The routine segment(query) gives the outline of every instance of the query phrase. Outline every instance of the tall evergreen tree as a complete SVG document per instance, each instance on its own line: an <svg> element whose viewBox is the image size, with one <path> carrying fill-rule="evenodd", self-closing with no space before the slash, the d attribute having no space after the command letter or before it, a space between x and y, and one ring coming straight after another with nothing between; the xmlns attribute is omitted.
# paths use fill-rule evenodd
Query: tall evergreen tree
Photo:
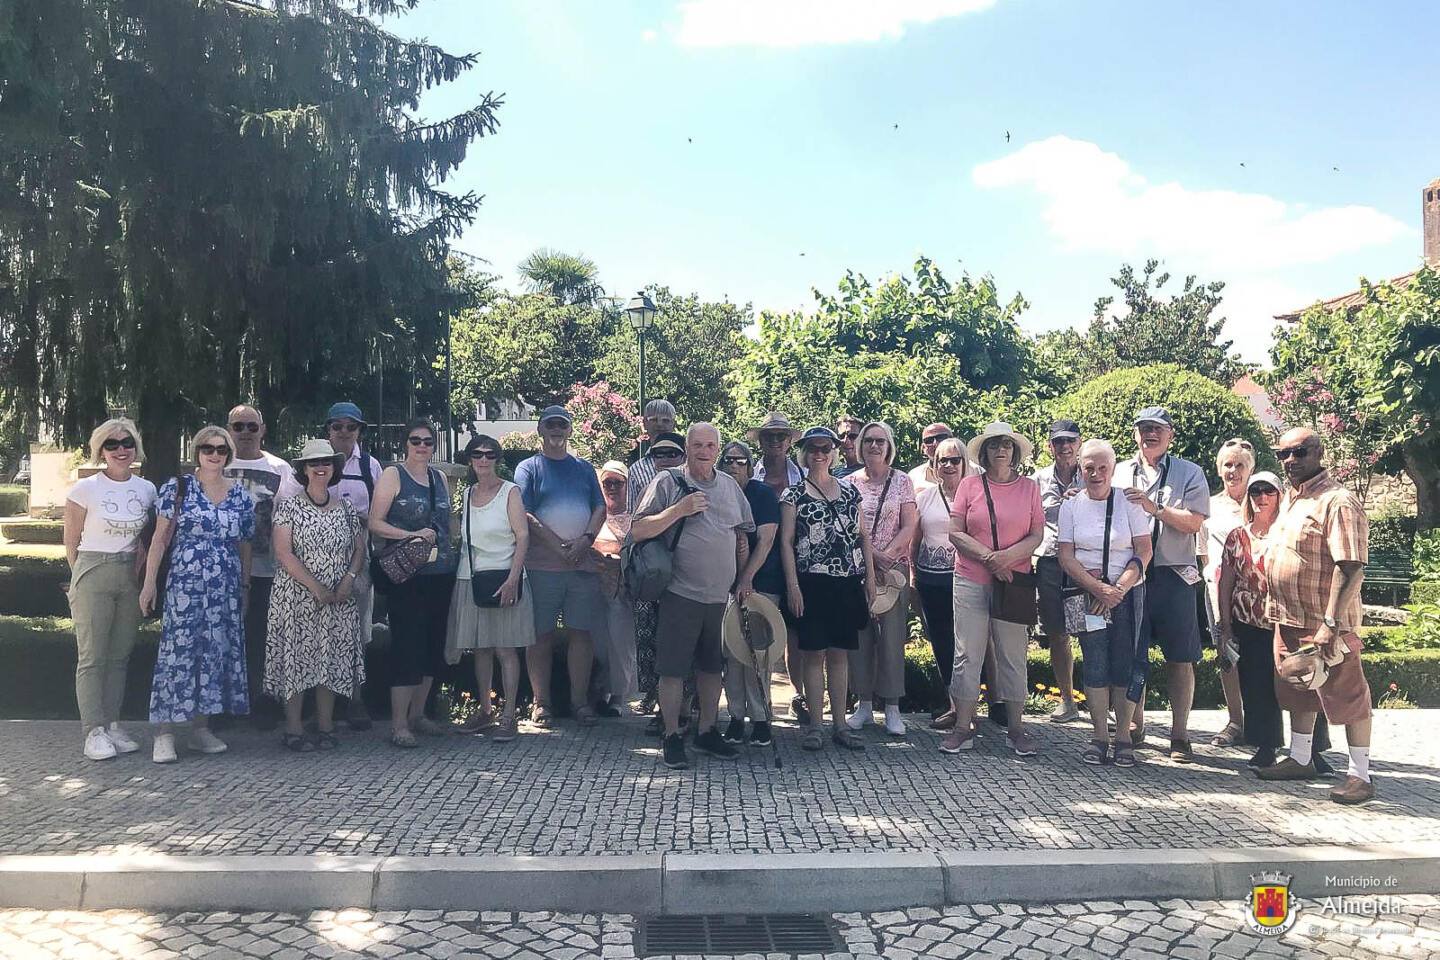
<svg viewBox="0 0 1440 960"><path fill-rule="evenodd" d="M0 402L0 411L33 436L42 426L73 443L113 405L138 414L155 474L174 466L181 432L221 415L238 398L252 399L273 414L287 406L306 413L339 395L367 390L375 364L392 371L390 391L444 393L430 364L459 295L447 268L447 242L473 217L480 198L439 189L477 137L495 132L500 97L486 93L471 110L434 123L416 116L423 91L455 80L475 65L475 55L455 56L427 42L401 39L381 29L374 18L406 13L420 0L0 0Z"/></svg>

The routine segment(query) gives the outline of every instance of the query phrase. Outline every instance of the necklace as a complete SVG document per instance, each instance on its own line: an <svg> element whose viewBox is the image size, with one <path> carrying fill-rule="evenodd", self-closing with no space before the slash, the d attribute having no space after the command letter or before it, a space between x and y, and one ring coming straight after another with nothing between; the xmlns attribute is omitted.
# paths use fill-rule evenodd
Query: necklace
<svg viewBox="0 0 1440 960"><path fill-rule="evenodd" d="M323 508L329 505L331 497L327 488L324 501L316 501L307 487L305 490L306 495L310 502L318 508Z"/></svg>

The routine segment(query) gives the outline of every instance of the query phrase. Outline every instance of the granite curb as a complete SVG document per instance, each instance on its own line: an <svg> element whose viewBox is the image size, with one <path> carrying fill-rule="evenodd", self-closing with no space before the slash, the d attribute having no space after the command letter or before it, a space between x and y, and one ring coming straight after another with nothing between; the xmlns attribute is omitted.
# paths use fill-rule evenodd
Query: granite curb
<svg viewBox="0 0 1440 960"><path fill-rule="evenodd" d="M1410 844L1260 848L1009 851L939 851L924 853L723 855L682 853L587 857L479 856L391 857L365 856L179 856L158 854L45 856L0 856L0 908L305 911L351 907L376 910L443 909L650 913L859 912L946 904L1145 899L1244 900L1254 875L1275 871L1292 877L1292 892L1303 897L1361 894L1440 894L1440 842Z"/></svg>

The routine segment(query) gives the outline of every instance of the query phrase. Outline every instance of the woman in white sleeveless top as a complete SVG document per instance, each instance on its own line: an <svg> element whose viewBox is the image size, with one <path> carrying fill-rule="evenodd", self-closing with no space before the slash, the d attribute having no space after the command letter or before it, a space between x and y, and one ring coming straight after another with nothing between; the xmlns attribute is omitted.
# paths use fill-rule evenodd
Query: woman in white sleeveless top
<svg viewBox="0 0 1440 960"><path fill-rule="evenodd" d="M446 660L458 664L462 650L473 650L481 708L462 728L475 734L492 730L491 739L503 743L515 739L520 662L518 651L536 642L532 603L524 594L524 563L528 542L527 519L517 486L497 474L502 449L496 440L482 434L471 439L463 454L470 467L470 479L459 519L460 555L449 620ZM491 704L494 660L500 660L504 702L502 715L497 719Z"/></svg>

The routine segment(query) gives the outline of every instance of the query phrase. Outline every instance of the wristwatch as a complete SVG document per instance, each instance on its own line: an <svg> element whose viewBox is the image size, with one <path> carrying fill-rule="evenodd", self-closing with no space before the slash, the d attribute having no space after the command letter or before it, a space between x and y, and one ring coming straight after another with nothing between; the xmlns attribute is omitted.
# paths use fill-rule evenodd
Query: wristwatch
<svg viewBox="0 0 1440 960"><path fill-rule="evenodd" d="M1337 621L1332 617L1327 615L1323 617L1322 621L1325 626L1333 630L1338 627Z"/></svg>

